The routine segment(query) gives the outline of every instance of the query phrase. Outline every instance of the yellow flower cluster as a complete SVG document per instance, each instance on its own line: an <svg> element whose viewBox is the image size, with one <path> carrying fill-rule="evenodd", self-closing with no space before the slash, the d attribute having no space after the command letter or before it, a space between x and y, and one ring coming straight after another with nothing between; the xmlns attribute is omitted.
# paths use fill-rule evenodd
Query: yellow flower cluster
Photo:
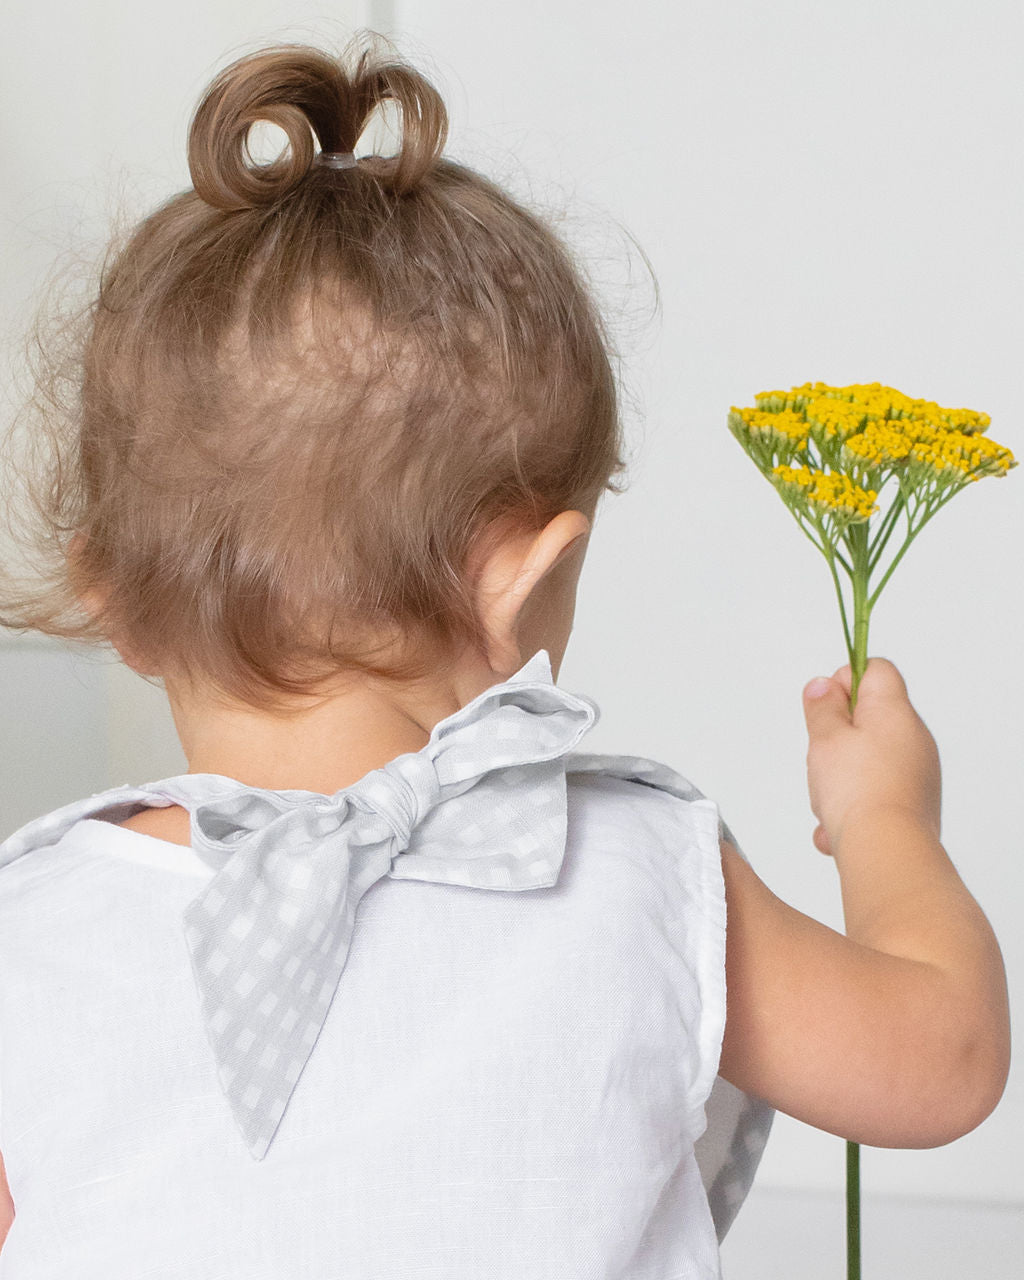
<svg viewBox="0 0 1024 1280"><path fill-rule="evenodd" d="M868 418L891 419L912 418L971 433L985 430L991 424L989 414L966 409L944 409L933 401L912 398L895 389L876 382L838 387L819 382L808 382L789 391L765 391L755 396L758 409L774 411L785 408L801 411L811 402L822 398L858 405Z"/></svg>
<svg viewBox="0 0 1024 1280"><path fill-rule="evenodd" d="M1017 464L1009 450L983 437L991 417L975 410L943 408L934 401L914 399L893 388L876 383L834 387L821 382L807 383L787 391L776 390L757 393L755 409L732 409L729 423L735 434L755 436L762 441L777 444L776 457L791 460L795 451L806 450L808 439L818 446L823 461L836 469L843 466L861 468L871 481L881 478L869 472L898 467L924 482L963 483L988 475L1002 475Z"/></svg>
<svg viewBox="0 0 1024 1280"><path fill-rule="evenodd" d="M911 458L926 465L936 472L958 479L966 476L969 481L976 481L983 475L1003 475L1016 464L1009 450L984 437L956 430L945 431L922 429L917 433L918 437L910 451Z"/></svg>
<svg viewBox="0 0 1024 1280"><path fill-rule="evenodd" d="M946 409L939 412L946 426L966 434L972 434L984 432L990 424L991 420L989 414L963 409Z"/></svg>
<svg viewBox="0 0 1024 1280"><path fill-rule="evenodd" d="M933 401L917 400L878 383L834 387L823 383L806 383L788 390L763 391L756 396L756 408L730 408L728 428L761 473L769 480L804 533L827 560L837 595L853 680L850 701L852 709L867 662L869 620L879 596L919 531L966 483L987 475L1004 475L1017 464L1010 451L985 437L989 416L969 409L945 409ZM872 591L870 581L892 536L902 523L904 536ZM872 530L871 517L879 510L878 495L894 478L898 488ZM848 617L840 567L852 583L852 616Z"/></svg>
<svg viewBox="0 0 1024 1280"><path fill-rule="evenodd" d="M818 396L807 403L805 413L809 427L816 428L828 439L837 439L844 441L862 430L866 424L876 418L878 414L855 401L843 400L826 396Z"/></svg>
<svg viewBox="0 0 1024 1280"><path fill-rule="evenodd" d="M854 520L867 519L877 508L875 504L877 492L859 487L846 475L805 468L781 465L774 468L771 474L775 483L793 496L806 499L811 505L828 514Z"/></svg>
<svg viewBox="0 0 1024 1280"><path fill-rule="evenodd" d="M852 464L873 467L878 467L900 462L908 457L916 442L916 435L908 432L906 424L897 420L890 422L872 422L863 431L844 442L844 454Z"/></svg>
<svg viewBox="0 0 1024 1280"><path fill-rule="evenodd" d="M1014 465L1012 452L982 436L953 429L939 429L914 420L869 424L863 432L846 441L844 448L848 461L870 468L883 467L909 459L914 463L922 464L934 474L959 480L977 481L983 475L1003 475Z"/></svg>
<svg viewBox="0 0 1024 1280"><path fill-rule="evenodd" d="M802 414L786 410L778 412L768 412L750 408L738 409L734 407L731 411L750 435L785 444L794 444L799 448L806 448L808 436L808 425Z"/></svg>

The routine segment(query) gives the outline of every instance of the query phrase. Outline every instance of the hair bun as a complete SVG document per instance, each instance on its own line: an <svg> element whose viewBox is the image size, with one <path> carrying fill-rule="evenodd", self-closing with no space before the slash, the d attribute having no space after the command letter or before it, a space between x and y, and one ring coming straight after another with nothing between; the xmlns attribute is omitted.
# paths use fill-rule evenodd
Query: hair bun
<svg viewBox="0 0 1024 1280"><path fill-rule="evenodd" d="M411 191L439 158L447 136L447 112L438 92L416 69L395 59L380 61L374 50L364 50L352 74L340 60L309 46L285 44L246 55L222 70L210 84L191 120L188 144L189 167L195 192L209 205L226 211L272 205L305 179L316 156L316 143L325 152L352 152L374 111L388 98L397 102L402 114L402 141L397 156L374 159L373 178L398 195ZM249 130L259 121L275 124L285 132L289 145L269 164L255 164L248 149Z"/></svg>

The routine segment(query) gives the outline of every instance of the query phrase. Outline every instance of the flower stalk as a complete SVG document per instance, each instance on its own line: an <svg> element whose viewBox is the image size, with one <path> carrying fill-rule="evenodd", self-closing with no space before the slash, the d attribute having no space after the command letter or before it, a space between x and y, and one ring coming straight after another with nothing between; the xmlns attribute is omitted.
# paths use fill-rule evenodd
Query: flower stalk
<svg viewBox="0 0 1024 1280"><path fill-rule="evenodd" d="M961 489L985 476L1003 476L1017 464L1009 450L985 437L990 415L972 410L943 408L933 401L914 399L878 382L840 387L819 383L757 394L755 408L731 408L727 424L740 445L775 488L805 534L826 557L836 592L851 671L850 711L855 709L859 684L866 668L870 617L882 591L922 527ZM860 1193L859 1146L846 1143L847 1280L860 1280ZM872 592L871 580L902 520L904 536ZM849 608L839 571L848 579Z"/></svg>

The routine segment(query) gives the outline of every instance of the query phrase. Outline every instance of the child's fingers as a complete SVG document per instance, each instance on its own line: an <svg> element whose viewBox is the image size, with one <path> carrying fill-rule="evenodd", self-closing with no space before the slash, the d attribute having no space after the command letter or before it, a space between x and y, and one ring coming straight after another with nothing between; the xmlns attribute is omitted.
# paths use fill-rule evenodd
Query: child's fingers
<svg viewBox="0 0 1024 1280"><path fill-rule="evenodd" d="M862 693L865 698L894 698L901 701L908 701L907 689L902 674L892 662L884 658L876 657L868 660L858 693L858 706Z"/></svg>
<svg viewBox="0 0 1024 1280"><path fill-rule="evenodd" d="M888 659L881 657L872 657L867 659L859 690L864 687L866 681L869 685L890 691L905 691L905 683L897 667ZM832 678L840 681L848 694L852 688L852 669L849 662L836 671Z"/></svg>
<svg viewBox="0 0 1024 1280"><path fill-rule="evenodd" d="M908 699L906 684L899 670L890 660L880 657L871 657L866 661L865 669L858 688L858 706L863 698L872 699L876 697L894 697L904 700ZM849 698L852 687L852 670L849 663L837 670L832 678L840 682Z"/></svg>
<svg viewBox="0 0 1024 1280"><path fill-rule="evenodd" d="M848 692L844 692L841 682L835 678L819 677L807 683L803 691L803 706L808 733L812 739L825 737L833 733L840 727L849 725Z"/></svg>
<svg viewBox="0 0 1024 1280"><path fill-rule="evenodd" d="M851 693L852 685L852 669L849 663L836 670L832 678L840 683L844 691L848 701Z"/></svg>

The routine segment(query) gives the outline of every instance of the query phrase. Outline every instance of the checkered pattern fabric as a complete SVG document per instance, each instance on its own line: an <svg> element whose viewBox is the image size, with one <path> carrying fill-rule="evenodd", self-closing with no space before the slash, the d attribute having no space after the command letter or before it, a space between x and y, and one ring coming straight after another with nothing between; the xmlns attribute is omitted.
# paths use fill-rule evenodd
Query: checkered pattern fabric
<svg viewBox="0 0 1024 1280"><path fill-rule="evenodd" d="M192 849L213 873L186 911L187 944L219 1080L254 1161L265 1156L318 1036L346 961L357 901L382 875L509 891L557 884L566 852L567 778L582 788L588 772L651 787L685 801L686 822L663 833L669 849L684 859L686 844L679 836L707 818L701 792L666 765L634 756L585 754L570 750L599 718L594 703L553 687L548 654L541 650L520 672L436 726L426 749L398 758L332 797L309 791L261 791L219 774L203 773L110 788L36 818L0 844L0 869L29 852L55 847L80 821L100 814L116 823L145 808L181 804L192 814ZM750 1186L772 1122L771 1108L719 1080L707 1081L707 1127L695 1151L720 1240ZM709 1041L702 1070L714 1070L717 1046ZM720 979L709 970L712 997ZM708 1025L722 1012L711 1009Z"/></svg>
<svg viewBox="0 0 1024 1280"><path fill-rule="evenodd" d="M191 813L191 848L217 872L184 913L185 936L221 1087L253 1158L264 1158L320 1033L346 963L359 900L383 876L506 891L552 886L557 882L565 851L567 812L565 757L600 717L594 701L559 689L553 682L548 652L542 649L509 680L495 685L435 726L424 749L398 757L335 794L257 789L216 774L191 774L105 793L114 816L136 811L139 802L184 805ZM51 840L98 806L94 797L64 807L22 828L0 847L0 867L49 836Z"/></svg>
<svg viewBox="0 0 1024 1280"><path fill-rule="evenodd" d="M254 1160L265 1157L325 1020L347 959L358 901L383 876L511 891L557 884L565 852L567 815L566 773L613 775L699 803L703 794L668 766L641 757L577 753L572 749L600 717L595 702L554 686L548 653L541 649L520 671L436 725L424 749L397 758L337 794L256 789L218 774L188 774L139 785L125 784L65 805L24 825L0 845L0 868L38 847L54 845L79 821L99 813L116 822L144 808L180 804L191 812L192 849L215 873L185 911L184 928L205 1024L221 1086ZM717 1080L706 1103L707 1131L696 1152L720 1239L749 1189L770 1129L772 1108Z"/></svg>
<svg viewBox="0 0 1024 1280"><path fill-rule="evenodd" d="M561 691L552 683L548 655L542 649L514 678L491 688L436 726L422 751L402 755L331 797L241 788L228 798L201 803L193 811L193 848L211 858L227 856L217 875L185 912L185 930L221 1085L253 1156L264 1157L319 1035L347 959L358 902L384 875L509 891L556 884L566 842L566 781L562 758L597 720L598 710L590 700Z"/></svg>

